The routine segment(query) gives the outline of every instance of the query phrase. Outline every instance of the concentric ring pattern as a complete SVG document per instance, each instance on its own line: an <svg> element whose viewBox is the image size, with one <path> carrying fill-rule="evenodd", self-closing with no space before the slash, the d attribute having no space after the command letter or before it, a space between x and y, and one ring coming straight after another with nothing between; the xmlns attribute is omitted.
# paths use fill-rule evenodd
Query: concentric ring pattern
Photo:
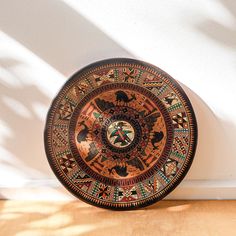
<svg viewBox="0 0 236 236"><path fill-rule="evenodd" d="M150 64L132 59L117 58L97 62L86 67L79 71L67 81L54 100L48 113L45 131L45 148L49 163L55 174L65 187L77 197L91 204L101 207L122 210L135 208L149 205L163 198L177 186L186 174L193 160L197 141L197 125L193 109L188 98L183 90L177 82L162 70Z"/></svg>

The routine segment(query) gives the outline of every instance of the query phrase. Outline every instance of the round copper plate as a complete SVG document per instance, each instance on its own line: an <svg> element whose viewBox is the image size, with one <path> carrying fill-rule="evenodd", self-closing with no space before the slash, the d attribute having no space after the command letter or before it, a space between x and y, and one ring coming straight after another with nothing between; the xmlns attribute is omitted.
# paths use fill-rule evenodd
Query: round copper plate
<svg viewBox="0 0 236 236"><path fill-rule="evenodd" d="M65 187L77 197L89 203L100 207L116 209L131 209L149 205L163 198L177 186L186 174L193 160L197 141L197 126L195 116L189 100L180 85L172 78L160 69L145 62L129 59L117 58L97 62L86 67L79 71L67 81L54 100L48 113L45 131L45 149L50 164L55 174Z"/></svg>

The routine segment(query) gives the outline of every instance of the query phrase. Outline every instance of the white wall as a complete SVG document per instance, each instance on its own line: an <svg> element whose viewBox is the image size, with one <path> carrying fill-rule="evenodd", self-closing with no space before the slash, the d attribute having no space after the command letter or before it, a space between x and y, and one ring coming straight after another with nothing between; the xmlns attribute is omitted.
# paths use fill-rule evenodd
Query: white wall
<svg viewBox="0 0 236 236"><path fill-rule="evenodd" d="M99 0L81 1L71 0L60 1L56 0L42 0L38 1L24 0L19 1L5 0L0 0L0 161L0 193L3 198L58 198L73 198L59 184L48 165L44 151L43 140L43 132L46 113L52 99L69 76L82 67L97 60L113 57L129 57L144 60L160 67L180 82L191 100L196 113L199 129L199 139L197 151L193 164L185 180L174 192L170 194L169 198L236 198L236 111L235 107L236 93L236 1L231 0L198 0L194 1L184 0L167 1L157 0Z"/></svg>

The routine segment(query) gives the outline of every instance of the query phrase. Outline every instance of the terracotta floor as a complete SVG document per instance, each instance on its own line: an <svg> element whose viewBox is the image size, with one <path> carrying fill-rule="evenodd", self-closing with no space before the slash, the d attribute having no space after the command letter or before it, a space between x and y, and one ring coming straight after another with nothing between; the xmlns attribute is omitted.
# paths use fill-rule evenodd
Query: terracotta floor
<svg viewBox="0 0 236 236"><path fill-rule="evenodd" d="M56 202L36 201L6 201L2 200L0 203L0 235L9 236L38 236L57 235L55 236L87 235L91 236L96 235L108 236L151 235L159 235L163 236L168 235L174 236L179 235L185 235L190 236L219 235L236 236L236 201L163 201L144 209L134 211L118 212L96 208L79 201Z"/></svg>

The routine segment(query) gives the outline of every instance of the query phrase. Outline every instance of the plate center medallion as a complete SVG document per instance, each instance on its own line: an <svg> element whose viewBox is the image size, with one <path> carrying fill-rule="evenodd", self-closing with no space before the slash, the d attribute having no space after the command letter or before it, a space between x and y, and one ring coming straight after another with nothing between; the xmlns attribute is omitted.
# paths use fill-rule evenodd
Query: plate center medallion
<svg viewBox="0 0 236 236"><path fill-rule="evenodd" d="M135 135L134 129L130 123L126 121L122 120L117 120L119 121L115 121L110 124L107 130L107 138L111 145L112 145L118 148L122 148L126 147L131 144L134 139L134 135Z"/></svg>

